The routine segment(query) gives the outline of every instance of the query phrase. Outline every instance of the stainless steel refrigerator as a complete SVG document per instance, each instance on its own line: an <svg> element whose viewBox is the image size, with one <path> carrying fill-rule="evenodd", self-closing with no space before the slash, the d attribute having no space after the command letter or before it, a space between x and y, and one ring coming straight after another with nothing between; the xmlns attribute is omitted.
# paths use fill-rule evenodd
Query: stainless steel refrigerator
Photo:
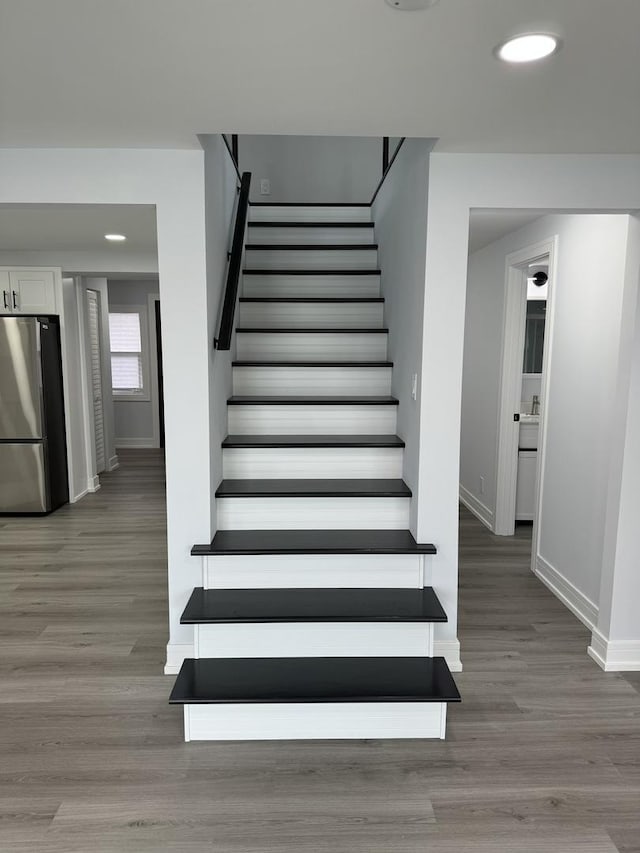
<svg viewBox="0 0 640 853"><path fill-rule="evenodd" d="M0 316L0 514L14 513L41 514L51 512L68 501L68 482L59 316L7 316Z"/></svg>

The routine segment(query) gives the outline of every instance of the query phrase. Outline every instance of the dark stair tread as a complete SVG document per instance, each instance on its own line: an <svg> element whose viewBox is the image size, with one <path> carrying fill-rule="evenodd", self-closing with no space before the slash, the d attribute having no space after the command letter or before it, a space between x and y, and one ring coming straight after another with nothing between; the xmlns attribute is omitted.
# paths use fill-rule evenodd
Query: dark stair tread
<svg viewBox="0 0 640 853"><path fill-rule="evenodd" d="M391 497L407 498L411 496L411 491L404 481L400 479L329 478L323 479L300 478L296 479L250 479L223 479L216 490L215 497L236 497L240 498L259 497Z"/></svg>
<svg viewBox="0 0 640 853"><path fill-rule="evenodd" d="M237 327L236 333L258 333L262 334L266 333L287 334L307 334L311 333L332 334L388 334L388 328L357 328L313 327L309 328L289 327Z"/></svg>
<svg viewBox="0 0 640 853"><path fill-rule="evenodd" d="M222 443L222 448L278 448L282 447L297 448L315 447L320 448L388 448L405 448L405 442L396 435L317 435L313 434L293 435L285 435L266 434L264 435L228 435Z"/></svg>
<svg viewBox="0 0 640 853"><path fill-rule="evenodd" d="M272 396L252 395L234 395L227 400L228 405L351 405L399 405L398 399L390 396L337 396L327 395L315 396L290 396L276 395Z"/></svg>
<svg viewBox="0 0 640 853"><path fill-rule="evenodd" d="M330 208L335 207L371 207L370 202L282 202L257 202L251 201L249 206L256 207L326 207Z"/></svg>
<svg viewBox="0 0 640 853"><path fill-rule="evenodd" d="M237 367L310 367L314 368L319 367L348 368L352 367L357 368L379 367L386 368L393 368L393 362L387 361L323 361L249 361L241 360L232 362L232 366Z"/></svg>
<svg viewBox="0 0 640 853"><path fill-rule="evenodd" d="M180 619L182 624L316 622L447 622L447 617L433 589L428 587L418 589L404 588L346 589L315 588L223 589L195 588Z"/></svg>
<svg viewBox="0 0 640 853"><path fill-rule="evenodd" d="M239 303L274 303L331 304L335 304L354 303L358 304L367 303L384 303L384 297L239 297Z"/></svg>
<svg viewBox="0 0 640 853"><path fill-rule="evenodd" d="M349 251L356 250L364 250L377 251L379 245L375 243L363 243L327 244L323 243L301 244L280 244L266 243L268 244L246 243L244 249L262 251L283 250L287 251L294 250L310 251L315 250L322 250L338 251L345 250Z"/></svg>
<svg viewBox="0 0 640 853"><path fill-rule="evenodd" d="M342 277L351 275L358 276L381 276L381 269L328 269L324 268L318 269L271 269L243 269L243 275L258 275L263 276L267 275L288 276L338 276Z"/></svg>
<svg viewBox="0 0 640 853"><path fill-rule="evenodd" d="M198 556L214 555L285 554L406 554L410 555L423 554L434 555L438 551L433 544L418 544L409 530L352 529L324 530L315 529L307 530L272 530L230 530L218 531L210 544L193 546L191 553Z"/></svg>
<svg viewBox="0 0 640 853"><path fill-rule="evenodd" d="M243 658L185 659L169 699L172 704L291 703L380 702L459 702L461 698L444 658L396 657L345 658L341 657L308 657L304 658Z"/></svg>
<svg viewBox="0 0 640 853"><path fill-rule="evenodd" d="M265 227L300 228L330 228L334 227L343 228L374 228L374 222L328 221L310 221L308 222L296 220L292 221L280 220L282 221L265 221L255 222L249 221L248 228L257 227L261 228Z"/></svg>

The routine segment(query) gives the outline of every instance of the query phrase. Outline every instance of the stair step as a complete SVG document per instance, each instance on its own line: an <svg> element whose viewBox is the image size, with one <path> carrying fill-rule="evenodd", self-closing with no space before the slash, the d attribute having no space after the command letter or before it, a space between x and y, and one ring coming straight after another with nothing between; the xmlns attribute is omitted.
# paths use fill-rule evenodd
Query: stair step
<svg viewBox="0 0 640 853"><path fill-rule="evenodd" d="M324 328L320 327L298 328L287 327L283 328L273 327L238 327L235 331L239 334L352 334L388 334L388 328Z"/></svg>
<svg viewBox="0 0 640 853"><path fill-rule="evenodd" d="M372 222L360 223L356 222L334 223L326 222L250 222L248 231L250 244L268 244L273 246L291 244L342 244L347 246L353 243L364 244L374 243L374 227Z"/></svg>
<svg viewBox="0 0 640 853"><path fill-rule="evenodd" d="M399 406L398 398L387 396L334 396L330 395L316 396L272 396L250 395L234 395L228 399L227 405L285 405L289 406L298 405L384 405Z"/></svg>
<svg viewBox="0 0 640 853"><path fill-rule="evenodd" d="M222 443L222 448L388 448L405 448L405 442L396 435L228 435Z"/></svg>
<svg viewBox="0 0 640 853"><path fill-rule="evenodd" d="M215 493L216 498L263 498L267 497L284 498L411 498L411 491L402 479L353 479L349 478L339 479L248 479L223 479Z"/></svg>
<svg viewBox="0 0 640 853"><path fill-rule="evenodd" d="M304 530L272 529L268 530L234 530L218 531L210 544L194 545L190 553L195 556L224 555L254 555L325 554L378 554L435 555L437 550L434 544L418 544L409 530L403 529L384 530L374 529L310 529Z"/></svg>
<svg viewBox="0 0 640 853"><path fill-rule="evenodd" d="M240 297L239 303L292 303L315 304L372 303L384 303L384 297L376 297Z"/></svg>
<svg viewBox="0 0 640 853"><path fill-rule="evenodd" d="M181 624L319 622L447 622L447 617L433 589L429 587L418 589L332 589L328 588L306 589L205 589L200 587L194 589L181 617Z"/></svg>
<svg viewBox="0 0 640 853"><path fill-rule="evenodd" d="M391 657L363 658L317 658L251 658L185 659L169 699L171 704L258 703L399 702L459 702L461 698L444 658Z"/></svg>
<svg viewBox="0 0 640 853"><path fill-rule="evenodd" d="M232 362L232 366L241 368L252 367L258 367L275 368L279 367L296 368L393 368L393 362L387 361L336 361L332 362L328 361L258 361L238 360Z"/></svg>
<svg viewBox="0 0 640 853"><path fill-rule="evenodd" d="M353 222L359 225L365 225L371 223L371 208L369 204L338 204L256 203L251 202L249 213L249 220L251 225L263 222L271 224L279 221L298 222L302 224L311 224L317 222L343 223Z"/></svg>
<svg viewBox="0 0 640 853"><path fill-rule="evenodd" d="M316 269L335 270L352 269L356 270L365 269L375 271L378 266L377 245L372 243L344 244L345 243L321 244L268 244L245 244L245 264L247 268L256 270L271 269L282 270Z"/></svg>
<svg viewBox="0 0 640 853"><path fill-rule="evenodd" d="M338 243L334 244L328 243L319 244L315 243L304 244L300 243L284 244L275 244L267 243L261 244L255 243L247 243L244 248L248 251L318 251L318 249L325 251L378 251L378 244L374 243L350 244Z"/></svg>
<svg viewBox="0 0 640 853"><path fill-rule="evenodd" d="M305 268L301 269L285 268L268 268L264 269L252 268L250 269L246 268L242 271L244 276L282 276L289 277L304 276L327 277L345 277L350 276L357 277L361 276L374 277L381 275L381 269L361 268L349 268L345 269L323 268Z"/></svg>

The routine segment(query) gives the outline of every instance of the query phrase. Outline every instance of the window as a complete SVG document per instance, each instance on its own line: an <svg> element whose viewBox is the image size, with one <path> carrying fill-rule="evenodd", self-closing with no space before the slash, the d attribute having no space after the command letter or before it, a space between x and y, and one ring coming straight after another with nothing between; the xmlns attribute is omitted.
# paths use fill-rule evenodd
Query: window
<svg viewBox="0 0 640 853"><path fill-rule="evenodd" d="M109 313L109 322L112 386L114 396L149 400L148 344L146 322L146 309L142 307L127 307L125 308L113 308Z"/></svg>

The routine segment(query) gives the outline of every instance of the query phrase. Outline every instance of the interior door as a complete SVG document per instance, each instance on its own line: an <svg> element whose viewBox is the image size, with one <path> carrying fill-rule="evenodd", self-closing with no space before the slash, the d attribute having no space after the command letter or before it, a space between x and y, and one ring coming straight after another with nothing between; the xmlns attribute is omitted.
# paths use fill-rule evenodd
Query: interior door
<svg viewBox="0 0 640 853"><path fill-rule="evenodd" d="M100 340L100 308L97 291L87 290L87 322L89 341L90 378L92 395L95 449L96 459L96 473L101 474L105 469L104 412L102 378L102 364Z"/></svg>

